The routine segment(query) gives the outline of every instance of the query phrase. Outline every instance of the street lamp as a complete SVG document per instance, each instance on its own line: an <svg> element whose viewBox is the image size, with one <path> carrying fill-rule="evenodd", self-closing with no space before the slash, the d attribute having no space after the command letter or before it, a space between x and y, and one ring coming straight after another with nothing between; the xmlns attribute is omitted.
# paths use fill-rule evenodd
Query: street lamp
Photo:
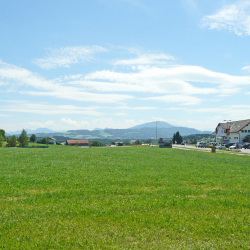
<svg viewBox="0 0 250 250"><path fill-rule="evenodd" d="M227 133L228 131L228 122L232 121L230 120L223 120L227 122ZM229 141L228 143L228 152L229 150Z"/></svg>
<svg viewBox="0 0 250 250"><path fill-rule="evenodd" d="M157 138L157 123L160 121L152 121L156 123L156 140Z"/></svg>

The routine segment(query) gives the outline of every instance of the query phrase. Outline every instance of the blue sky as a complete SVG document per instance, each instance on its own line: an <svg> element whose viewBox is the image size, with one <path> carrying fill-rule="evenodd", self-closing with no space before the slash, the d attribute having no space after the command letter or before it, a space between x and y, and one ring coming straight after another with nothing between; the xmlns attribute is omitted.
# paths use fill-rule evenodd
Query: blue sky
<svg viewBox="0 0 250 250"><path fill-rule="evenodd" d="M128 128L146 122L158 120L165 121L178 126L192 127L201 130L213 130L218 123L226 119L250 119L250 0L235 1L219 0L179 0L171 1L155 0L94 0L90 1L74 0L69 1L63 0L44 1L32 0L0 1L0 128L10 131L26 128L32 129L46 127L54 130L108 128Z"/></svg>

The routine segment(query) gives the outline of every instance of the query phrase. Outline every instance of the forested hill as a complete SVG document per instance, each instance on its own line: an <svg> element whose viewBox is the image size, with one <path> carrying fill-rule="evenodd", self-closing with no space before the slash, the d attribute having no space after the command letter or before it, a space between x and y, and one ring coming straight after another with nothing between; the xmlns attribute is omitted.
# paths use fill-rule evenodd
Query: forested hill
<svg viewBox="0 0 250 250"><path fill-rule="evenodd" d="M65 136L75 138L102 138L113 139L117 138L126 139L132 138L130 139L141 139L156 138L156 128L142 128L140 129L112 129L96 130L92 131L86 130L69 130L66 134L65 132ZM207 131L200 131L192 128L180 127L173 127L169 128L157 128L157 138L164 137L162 138L172 137L175 132L179 131L181 135L202 134L210 134L213 132Z"/></svg>

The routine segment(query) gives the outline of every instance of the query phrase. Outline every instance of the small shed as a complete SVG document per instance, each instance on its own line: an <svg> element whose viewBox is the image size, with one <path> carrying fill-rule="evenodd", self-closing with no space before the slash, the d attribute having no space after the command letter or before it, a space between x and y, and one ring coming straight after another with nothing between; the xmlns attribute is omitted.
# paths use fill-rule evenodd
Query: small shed
<svg viewBox="0 0 250 250"><path fill-rule="evenodd" d="M87 140L67 140L66 143L66 145L73 146L75 146L77 144L80 146L89 146L89 141Z"/></svg>

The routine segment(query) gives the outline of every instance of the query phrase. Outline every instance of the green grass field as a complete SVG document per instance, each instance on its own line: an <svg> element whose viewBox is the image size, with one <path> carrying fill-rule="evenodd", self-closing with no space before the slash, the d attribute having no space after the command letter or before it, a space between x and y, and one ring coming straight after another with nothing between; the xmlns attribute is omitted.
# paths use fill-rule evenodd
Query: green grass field
<svg viewBox="0 0 250 250"><path fill-rule="evenodd" d="M250 249L250 156L245 156L207 153L174 149L161 149L154 147L84 148L61 146L51 146L47 149L22 149L0 148L0 249L186 249Z"/></svg>

